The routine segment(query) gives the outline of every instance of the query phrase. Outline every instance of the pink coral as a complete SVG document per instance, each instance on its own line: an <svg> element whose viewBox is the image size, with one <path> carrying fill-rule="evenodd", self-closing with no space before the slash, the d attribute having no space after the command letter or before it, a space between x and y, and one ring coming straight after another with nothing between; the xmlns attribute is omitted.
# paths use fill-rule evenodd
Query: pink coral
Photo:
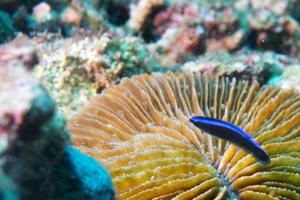
<svg viewBox="0 0 300 200"><path fill-rule="evenodd" d="M155 28L155 31L160 35L162 35L167 29L171 28L175 28L181 25L182 24L189 24L195 20L200 18L199 12L197 6L193 4L187 4L180 7L179 6L173 7L169 7L165 10L158 13L155 17L153 21L153 24Z"/></svg>
<svg viewBox="0 0 300 200"><path fill-rule="evenodd" d="M73 25L79 26L83 18L80 12L74 8L70 7L67 7L65 11L62 16L62 20L66 23L71 24L75 24Z"/></svg>
<svg viewBox="0 0 300 200"><path fill-rule="evenodd" d="M33 84L32 78L30 74L23 66L19 65L16 66L0 59L0 116L0 153L6 150L12 140L17 137L17 129L22 122L24 114L26 113L29 108L32 95L31 88Z"/></svg>
<svg viewBox="0 0 300 200"><path fill-rule="evenodd" d="M33 8L33 17L39 22L43 22L49 20L51 17L51 7L48 3L44 2L42 2L40 3Z"/></svg>

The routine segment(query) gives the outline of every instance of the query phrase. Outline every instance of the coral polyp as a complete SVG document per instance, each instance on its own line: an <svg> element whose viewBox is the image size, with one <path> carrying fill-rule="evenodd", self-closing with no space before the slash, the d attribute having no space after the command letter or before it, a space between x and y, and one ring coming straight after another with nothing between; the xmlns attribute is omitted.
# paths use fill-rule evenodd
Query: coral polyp
<svg viewBox="0 0 300 200"><path fill-rule="evenodd" d="M116 191L117 199L260 199L300 199L300 111L300 95L292 90L285 90L274 87L261 86L256 82L240 81L223 77L210 77L199 74L174 73L142 75L122 79L120 84L106 89L70 120L69 127L71 131L74 145L101 162L111 174ZM241 127L253 137L271 157L271 163L267 165L260 164L254 157L231 143L206 134L189 122L189 117L196 115L217 118L231 123Z"/></svg>

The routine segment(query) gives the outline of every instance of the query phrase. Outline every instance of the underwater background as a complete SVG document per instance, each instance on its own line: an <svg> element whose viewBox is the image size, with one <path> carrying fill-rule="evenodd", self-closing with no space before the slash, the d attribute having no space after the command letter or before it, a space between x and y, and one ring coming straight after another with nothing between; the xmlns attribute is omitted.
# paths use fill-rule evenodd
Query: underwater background
<svg viewBox="0 0 300 200"><path fill-rule="evenodd" d="M266 200L291 199L300 200L300 0L292 0L45 0L0 0L0 200L37 200L158 199L261 199ZM193 116L206 116L203 126L190 122ZM261 162L263 156L267 156L268 162Z"/></svg>

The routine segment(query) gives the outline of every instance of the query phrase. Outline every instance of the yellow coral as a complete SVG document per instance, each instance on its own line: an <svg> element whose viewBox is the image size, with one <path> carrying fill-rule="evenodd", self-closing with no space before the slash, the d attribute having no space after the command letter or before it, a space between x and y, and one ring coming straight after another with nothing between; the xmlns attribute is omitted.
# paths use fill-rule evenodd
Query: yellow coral
<svg viewBox="0 0 300 200"><path fill-rule="evenodd" d="M237 197L244 199L300 199L300 96L294 91L268 87L262 87L256 82L252 83L225 78L207 77L197 74L169 74L141 75L123 79L119 85L107 89L79 113L71 119L69 128L72 132L74 145L97 159L109 170L116 188L118 199L230 199ZM201 115L217 118L233 123L242 127L254 137L271 156L271 165L264 165L256 162L254 158L237 147L225 141L210 136L202 132L189 122L189 117L193 115Z"/></svg>

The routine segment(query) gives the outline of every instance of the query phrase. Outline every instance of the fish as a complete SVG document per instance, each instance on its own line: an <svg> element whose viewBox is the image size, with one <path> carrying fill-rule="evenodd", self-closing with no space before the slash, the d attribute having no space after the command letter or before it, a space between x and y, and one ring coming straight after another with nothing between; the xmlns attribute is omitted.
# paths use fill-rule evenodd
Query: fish
<svg viewBox="0 0 300 200"><path fill-rule="evenodd" d="M209 134L222 139L230 142L241 148L245 151L252 154L261 164L265 165L270 164L271 160L269 155L254 138L240 127L228 122L213 118L204 117L200 116L193 116L188 120L198 128Z"/></svg>

